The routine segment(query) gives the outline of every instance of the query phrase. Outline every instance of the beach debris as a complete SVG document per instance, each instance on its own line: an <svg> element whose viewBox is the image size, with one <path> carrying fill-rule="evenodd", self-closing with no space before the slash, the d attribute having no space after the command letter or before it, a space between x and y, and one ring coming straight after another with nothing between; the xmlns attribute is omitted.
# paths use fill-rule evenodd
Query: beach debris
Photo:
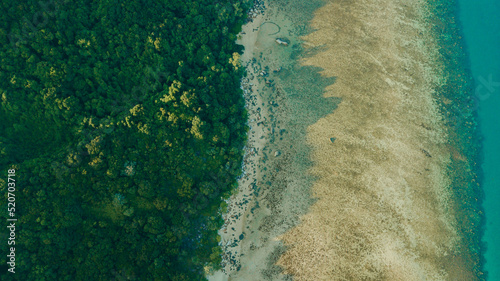
<svg viewBox="0 0 500 281"><path fill-rule="evenodd" d="M277 37L276 42L281 45L288 46L289 43L283 40L283 39L278 38Z"/></svg>
<svg viewBox="0 0 500 281"><path fill-rule="evenodd" d="M335 143L333 142L337 139L333 137L329 139L331 140L330 141L333 143Z"/></svg>

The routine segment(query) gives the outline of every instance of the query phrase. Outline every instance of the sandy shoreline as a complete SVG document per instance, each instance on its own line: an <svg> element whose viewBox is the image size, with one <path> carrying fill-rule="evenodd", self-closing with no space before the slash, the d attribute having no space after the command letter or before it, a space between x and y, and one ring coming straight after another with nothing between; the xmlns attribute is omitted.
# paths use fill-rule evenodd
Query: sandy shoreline
<svg viewBox="0 0 500 281"><path fill-rule="evenodd" d="M263 151L268 142L265 122L270 117L266 109L260 106L263 102L258 89L264 86L257 78L259 74L254 69L254 51L258 51L258 47L255 46L259 33L259 29L263 21L263 7L260 8L256 7L251 11L253 20L242 27L242 31L238 37L237 43L244 46L245 50L240 58L242 65L246 68L247 74L241 81L241 87L243 91L249 116L249 136L245 150L243 170L243 174L238 183L238 190L227 202L228 204L227 213L223 215L225 223L220 232L222 245L224 250L222 267L222 271L216 272L209 276L209 280L230 280L230 275L240 270L241 247L240 242L249 231L246 223L248 218L253 215L253 211L256 207L256 201L257 190L256 185L261 176L260 170L258 163L262 162Z"/></svg>
<svg viewBox="0 0 500 281"><path fill-rule="evenodd" d="M316 122L318 112L330 112L334 107L335 103L325 103L327 109L313 111L318 99L322 99L322 79L316 79L319 74L309 69L296 70L297 62L293 56L301 49L300 43L297 39L300 30L295 29L296 25L282 12L285 7L267 3L261 4L256 16L251 23L245 24L237 42L246 48L240 59L247 70L247 76L241 80L249 114L249 136L244 163L244 176L239 183L238 193L229 200L228 212L225 218L226 224L220 233L225 250L223 266L223 271L214 273L208 280L280 280L287 277L281 274L281 268L275 264L284 247L277 237L298 223L298 217L306 211L311 202L307 192L312 178L305 173L308 154L305 136L307 125ZM305 101L295 92L313 93L317 98ZM276 38L282 38L290 43L288 47L276 43ZM297 78L308 80L301 83L304 90L296 87Z"/></svg>
<svg viewBox="0 0 500 281"><path fill-rule="evenodd" d="M308 2L275 0L265 4L267 9L244 27L239 43L246 48L241 60L247 71L247 77L241 81L248 107L250 129L244 167L244 176L240 181L239 192L230 200L225 227L221 230L222 242L225 247L224 270L211 276L210 280L474 280L471 260L457 225L457 215L447 168L451 161L468 161L460 151L450 146L435 91L447 82L437 44L429 26L430 10L425 1L316 1ZM287 39L288 47L276 44L275 38Z"/></svg>

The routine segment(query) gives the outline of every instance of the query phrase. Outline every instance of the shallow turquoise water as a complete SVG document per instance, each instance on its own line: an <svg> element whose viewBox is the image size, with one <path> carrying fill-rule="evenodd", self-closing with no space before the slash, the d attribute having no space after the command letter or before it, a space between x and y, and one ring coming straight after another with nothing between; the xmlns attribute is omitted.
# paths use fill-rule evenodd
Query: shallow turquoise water
<svg viewBox="0 0 500 281"><path fill-rule="evenodd" d="M459 0L460 14L460 20L462 24L465 42L470 60L470 66L475 82L475 96L478 101L478 112L482 136L484 137L483 144L484 161L482 167L484 175L483 186L485 198L483 204L486 216L486 229L483 240L487 243L487 249L485 254L486 262L485 269L488 273L488 279L493 281L500 280L500 0Z"/></svg>

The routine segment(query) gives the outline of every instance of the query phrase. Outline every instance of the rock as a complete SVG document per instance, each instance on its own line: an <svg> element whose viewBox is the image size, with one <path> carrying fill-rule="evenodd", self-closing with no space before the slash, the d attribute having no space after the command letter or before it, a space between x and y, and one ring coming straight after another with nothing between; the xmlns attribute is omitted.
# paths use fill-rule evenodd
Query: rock
<svg viewBox="0 0 500 281"><path fill-rule="evenodd" d="M277 157L281 155L281 152L280 151L276 151L274 154L275 157Z"/></svg>
<svg viewBox="0 0 500 281"><path fill-rule="evenodd" d="M333 142L337 139L333 137L329 139L331 140L330 141L333 143L335 143Z"/></svg>
<svg viewBox="0 0 500 281"><path fill-rule="evenodd" d="M278 38L277 37L276 42L281 45L288 46L288 42L281 40L283 39Z"/></svg>

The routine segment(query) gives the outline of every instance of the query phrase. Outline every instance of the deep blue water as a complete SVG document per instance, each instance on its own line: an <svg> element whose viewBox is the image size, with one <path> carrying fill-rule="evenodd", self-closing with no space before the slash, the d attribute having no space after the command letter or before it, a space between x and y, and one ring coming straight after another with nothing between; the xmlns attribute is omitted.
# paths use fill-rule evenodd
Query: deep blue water
<svg viewBox="0 0 500 281"><path fill-rule="evenodd" d="M488 280L496 281L500 279L500 0L459 0L460 14L460 20L462 24L462 29L470 61L470 66L475 82L475 90L474 94L478 101L478 114L481 133L483 137L483 149L484 159L482 167L483 173L483 188L485 197L483 203L486 216L486 229L483 239L488 245L485 254L486 262L485 269L488 273Z"/></svg>

